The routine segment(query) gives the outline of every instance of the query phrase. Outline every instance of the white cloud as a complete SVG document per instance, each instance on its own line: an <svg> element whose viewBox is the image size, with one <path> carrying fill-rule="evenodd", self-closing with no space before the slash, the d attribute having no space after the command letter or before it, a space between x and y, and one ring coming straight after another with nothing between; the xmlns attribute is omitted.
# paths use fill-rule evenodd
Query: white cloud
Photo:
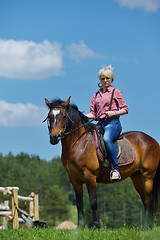
<svg viewBox="0 0 160 240"><path fill-rule="evenodd" d="M145 11L150 12L157 12L160 7L160 0L113 0L117 2L122 6L125 6L131 8L131 9L138 8L143 8Z"/></svg>
<svg viewBox="0 0 160 240"><path fill-rule="evenodd" d="M21 103L9 103L5 101L1 100L0 101L0 126L35 126L42 125L42 121L43 121L47 114L47 110L46 108L41 106L37 106L33 104L29 103L25 104Z"/></svg>
<svg viewBox="0 0 160 240"><path fill-rule="evenodd" d="M23 79L43 79L52 76L56 76L62 74L63 64L63 53L61 48L61 44L57 42L50 42L46 40L41 43L37 43L33 41L21 40L23 41L8 40L4 40L0 39L0 77L12 78Z"/></svg>
<svg viewBox="0 0 160 240"><path fill-rule="evenodd" d="M98 58L103 56L99 56L101 55L95 52L91 49L87 47L87 46L82 39L79 44L73 43L71 43L68 47L69 54L71 58L75 60L77 62L78 62L83 59L94 58Z"/></svg>

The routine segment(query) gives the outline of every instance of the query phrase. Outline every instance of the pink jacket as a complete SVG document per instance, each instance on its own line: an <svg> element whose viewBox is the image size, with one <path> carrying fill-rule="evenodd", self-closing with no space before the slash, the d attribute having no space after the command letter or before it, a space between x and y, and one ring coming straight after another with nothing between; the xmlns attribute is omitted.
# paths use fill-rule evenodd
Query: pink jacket
<svg viewBox="0 0 160 240"><path fill-rule="evenodd" d="M109 86L106 91L103 94L103 90L102 88L98 90L98 92L93 95L90 106L90 113L91 113L96 117L101 114L109 110L109 106L113 89L113 87ZM124 99L122 93L119 89L115 89L113 100L112 102L111 111L116 111L120 109L125 109L128 113L128 108ZM107 116L105 115L103 115L99 118L101 119Z"/></svg>

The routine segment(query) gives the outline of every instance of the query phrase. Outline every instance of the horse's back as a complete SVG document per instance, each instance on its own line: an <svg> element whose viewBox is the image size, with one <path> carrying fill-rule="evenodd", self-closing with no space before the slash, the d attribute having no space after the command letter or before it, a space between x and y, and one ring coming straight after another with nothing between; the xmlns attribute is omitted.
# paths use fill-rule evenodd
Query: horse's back
<svg viewBox="0 0 160 240"><path fill-rule="evenodd" d="M123 136L129 140L129 141L134 142L141 144L151 144L157 146L159 149L159 144L154 138L147 134L143 132L139 131L126 131L128 132L124 132L123 135Z"/></svg>
<svg viewBox="0 0 160 240"><path fill-rule="evenodd" d="M143 132L137 131L130 131L124 133L124 137L131 143L135 150L137 158L136 161L140 162L141 164L147 168L149 167L149 169L151 165L155 165L157 167L158 164L160 160L160 147L158 142L152 137Z"/></svg>

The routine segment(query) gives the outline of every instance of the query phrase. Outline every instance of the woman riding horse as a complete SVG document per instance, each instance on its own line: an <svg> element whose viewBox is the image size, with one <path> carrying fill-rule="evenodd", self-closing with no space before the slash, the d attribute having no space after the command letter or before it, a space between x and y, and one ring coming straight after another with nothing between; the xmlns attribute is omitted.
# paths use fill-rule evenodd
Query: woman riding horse
<svg viewBox="0 0 160 240"><path fill-rule="evenodd" d="M47 117L48 125L50 139L50 143L54 145L58 143L61 139L62 147L62 153L61 160L68 174L70 181L74 188L76 196L76 204L78 212L78 224L79 226L84 224L83 202L83 184L86 184L88 190L93 217L93 228L99 228L100 226L97 210L98 206L96 189L97 179L101 170L102 166L98 159L96 149L94 129L92 125L88 122L88 118L81 113L76 105L70 104L70 98L65 101L58 99L51 102L45 99L46 104L49 108L49 112ZM152 217L158 203L158 192L160 188L160 147L157 141L148 135L142 132L137 132L133 131L124 133L124 137L132 146L135 152L135 159L130 165L120 166L119 170L121 175L121 181L129 177L132 179L135 189L139 194L146 210L146 226L152 223ZM104 176L100 179L99 183L113 183L110 178L111 167L109 166ZM126 157L129 158L129 157L126 153Z"/></svg>
<svg viewBox="0 0 160 240"><path fill-rule="evenodd" d="M120 134L121 130L122 130L121 125L119 120L119 116L128 113L128 108L125 102L121 92L119 89L114 89L111 85L111 84L114 80L114 76L113 69L110 64L110 66L104 68L100 70L98 75L101 82L101 87L93 96L90 107L90 113L89 113L85 115L89 118L95 118L95 119L99 120L98 125L102 126L104 131L103 139L105 144L106 149L112 164L113 168L113 169L110 174L111 181L112 180L117 180L121 179L118 166L116 154L116 150L113 141L117 139ZM96 117L100 115L99 119Z"/></svg>

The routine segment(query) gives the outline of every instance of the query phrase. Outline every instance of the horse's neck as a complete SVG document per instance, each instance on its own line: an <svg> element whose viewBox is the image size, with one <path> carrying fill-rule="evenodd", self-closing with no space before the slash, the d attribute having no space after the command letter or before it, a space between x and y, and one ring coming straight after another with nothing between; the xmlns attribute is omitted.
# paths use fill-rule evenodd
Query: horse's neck
<svg viewBox="0 0 160 240"><path fill-rule="evenodd" d="M71 133L66 136L61 140L62 144L62 154L65 154L66 155L71 153L78 142L81 141L82 136L87 133L86 132L86 131L84 127L81 128Z"/></svg>

